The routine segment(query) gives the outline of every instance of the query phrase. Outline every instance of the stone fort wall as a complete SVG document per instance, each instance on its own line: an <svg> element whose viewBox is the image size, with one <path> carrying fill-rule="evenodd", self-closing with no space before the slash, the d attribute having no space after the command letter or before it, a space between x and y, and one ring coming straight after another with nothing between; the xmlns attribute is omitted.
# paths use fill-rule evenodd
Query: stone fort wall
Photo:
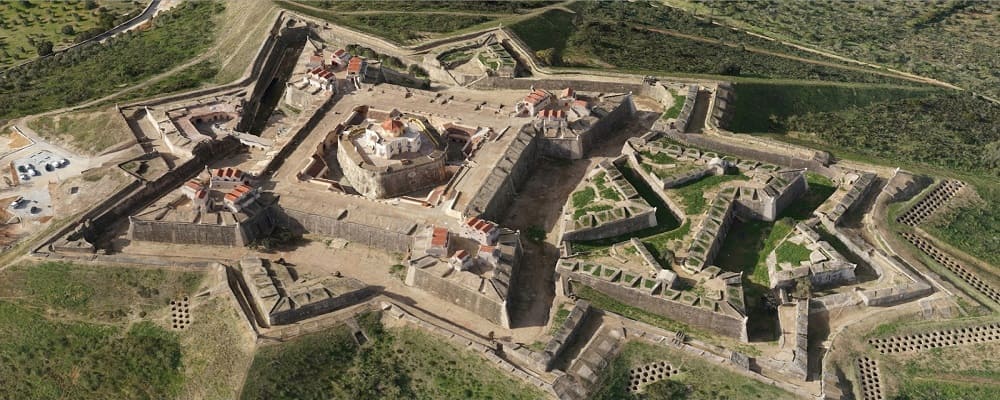
<svg viewBox="0 0 1000 400"><path fill-rule="evenodd" d="M587 228L564 232L561 240L566 241L582 241L599 239L613 237L647 228L653 227L657 225L655 208L652 208L647 211L630 217L608 222L602 225L591 228Z"/></svg>
<svg viewBox="0 0 1000 400"><path fill-rule="evenodd" d="M348 220L338 216L319 215L279 206L275 215L276 223L280 226L285 226L295 233L311 233L341 238L367 246L384 250L389 252L402 253L409 251L412 240L409 233L395 232L376 226L372 226Z"/></svg>
<svg viewBox="0 0 1000 400"><path fill-rule="evenodd" d="M239 223L232 225L226 225L138 220L130 217L129 237L131 240L185 244L211 245L220 246L243 247L257 239L270 233L274 227L273 208L268 208Z"/></svg>
<svg viewBox="0 0 1000 400"><path fill-rule="evenodd" d="M595 144L607 139L627 122L627 118L635 114L636 108L631 96L625 96L619 104L605 117L601 118L588 129L576 137L568 138L547 138L539 136L541 152L544 155L557 158L576 159L583 158Z"/></svg>
<svg viewBox="0 0 1000 400"><path fill-rule="evenodd" d="M422 159L410 165L403 165L380 168L353 161L361 158L350 141L345 139L337 146L337 158L344 175L350 183L358 192L367 197L378 198L386 198L397 197L414 191L436 186L445 180L445 158L443 154L435 154L436 158Z"/></svg>
<svg viewBox="0 0 1000 400"><path fill-rule="evenodd" d="M585 273L572 273L563 275L560 279L564 280L563 287L572 292L574 284L583 284L601 292L625 304L638 308L701 328L744 341L748 341L747 327L747 317L740 318L717 313L710 310L670 300L663 297L653 296L644 291L627 287L590 276Z"/></svg>
<svg viewBox="0 0 1000 400"><path fill-rule="evenodd" d="M478 216L490 220L500 220L506 213L508 207L513 203L518 188L522 187L530 175L535 162L538 156L538 138L529 132L531 128L526 125L516 133L517 137L508 148L504 156L497 165L478 191L474 195L464 213L467 216Z"/></svg>
<svg viewBox="0 0 1000 400"><path fill-rule="evenodd" d="M499 302L492 300L481 294L462 286L456 282L440 277L429 271L411 265L407 274L412 274L414 286L471 311L495 324L508 328L510 324L506 301ZM491 285L487 280L484 285ZM491 287L485 290L492 290Z"/></svg>

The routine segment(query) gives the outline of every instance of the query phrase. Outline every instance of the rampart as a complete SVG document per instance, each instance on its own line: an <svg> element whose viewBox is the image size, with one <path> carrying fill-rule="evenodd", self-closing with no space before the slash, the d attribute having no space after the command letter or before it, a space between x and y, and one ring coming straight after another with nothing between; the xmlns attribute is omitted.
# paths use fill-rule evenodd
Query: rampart
<svg viewBox="0 0 1000 400"><path fill-rule="evenodd" d="M295 209L288 206L280 206L275 214L276 223L280 226L284 226L297 233L310 233L341 238L367 246L395 253L405 253L409 250L411 243L411 237L417 225L411 222L395 220L396 224L378 224L386 218L364 214L363 211L351 211L343 210L330 214L321 214Z"/></svg>
<svg viewBox="0 0 1000 400"><path fill-rule="evenodd" d="M218 224L146 220L129 217L129 238L132 240L184 244L208 245L238 247L246 246L258 238L266 236L272 232L275 225L273 203L248 218L232 225Z"/></svg>
<svg viewBox="0 0 1000 400"><path fill-rule="evenodd" d="M595 277L594 270L588 271L575 265L573 261L562 260L556 269L563 289L571 294L575 291L574 285L581 284L603 293L627 305L724 335L746 342L748 338L746 327L748 319L744 313L736 309L727 301L716 301L662 287L662 283L643 277L634 277L630 280L619 271L607 277L601 269ZM742 290L738 290L738 299L732 299L742 303Z"/></svg>
<svg viewBox="0 0 1000 400"><path fill-rule="evenodd" d="M613 82L607 81L590 81L563 79L514 79L495 77L487 77L472 85L473 88L480 90L508 89L529 90L532 86L537 87L562 88L570 87L578 91L593 92L609 94L614 93L638 93L643 85L636 83Z"/></svg>
<svg viewBox="0 0 1000 400"><path fill-rule="evenodd" d="M501 159L468 204L464 212L464 216L477 216L489 220L500 220L505 214L507 209L513 201L519 188L524 184L531 173L532 168L538 155L538 148L537 137L529 133L530 128L526 126L516 132L517 136L512 142Z"/></svg>
<svg viewBox="0 0 1000 400"><path fill-rule="evenodd" d="M485 296L460 284L456 281L440 277L433 270L411 267L408 273L413 273L413 286L417 287L468 310L500 326L509 327L510 323L507 307L507 298L493 298ZM489 285L490 281L484 281L484 285Z"/></svg>
<svg viewBox="0 0 1000 400"><path fill-rule="evenodd" d="M244 104L242 114L236 130L242 132L253 132L260 129L270 116L274 106L281 100L280 91L283 90L292 72L298 55L305 45L310 30L304 26L297 27L285 27L281 29L265 59L259 75L253 84L248 99Z"/></svg>
<svg viewBox="0 0 1000 400"><path fill-rule="evenodd" d="M579 335L580 329L584 324L591 313L590 302L583 300L577 300L569 315L550 340L538 359L539 364L547 371L552 370L554 363L566 349Z"/></svg>
<svg viewBox="0 0 1000 400"><path fill-rule="evenodd" d="M626 95L622 100L611 112L597 120L594 124L577 136L561 138L549 138L539 134L541 151L543 155L557 158L576 159L583 158L595 144L605 140L622 127L629 117L635 114L636 110L634 102L630 95Z"/></svg>

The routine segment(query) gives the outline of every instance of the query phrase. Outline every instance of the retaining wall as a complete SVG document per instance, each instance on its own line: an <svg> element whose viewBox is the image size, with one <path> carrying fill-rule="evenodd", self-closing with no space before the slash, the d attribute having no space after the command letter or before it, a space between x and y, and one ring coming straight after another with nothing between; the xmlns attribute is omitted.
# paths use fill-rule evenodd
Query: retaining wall
<svg viewBox="0 0 1000 400"><path fill-rule="evenodd" d="M644 291L627 287L582 274L573 273L562 277L567 282L563 285L572 291L573 285L578 283L588 286L605 294L625 304L659 315L740 340L746 342L748 338L746 327L747 317L737 318L721 314L702 308L681 303L652 295Z"/></svg>
<svg viewBox="0 0 1000 400"><path fill-rule="evenodd" d="M318 215L280 206L275 214L276 223L280 226L284 226L296 233L311 233L341 238L367 246L395 253L406 253L409 249L412 240L409 233L394 232L380 227L367 225L347 220L341 216Z"/></svg>
<svg viewBox="0 0 1000 400"><path fill-rule="evenodd" d="M510 327L510 323L505 301L495 301L482 294L471 290L454 281L443 278L427 270L410 265L408 273L413 275L413 286L429 292L445 300L471 311L477 315L505 328ZM490 281L484 281L484 285L490 285ZM486 291L492 289L487 287Z"/></svg>

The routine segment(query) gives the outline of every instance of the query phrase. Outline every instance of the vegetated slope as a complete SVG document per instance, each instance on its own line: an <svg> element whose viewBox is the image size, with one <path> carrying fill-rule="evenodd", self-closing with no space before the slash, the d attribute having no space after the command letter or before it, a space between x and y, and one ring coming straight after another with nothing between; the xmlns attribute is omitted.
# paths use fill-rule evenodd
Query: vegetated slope
<svg viewBox="0 0 1000 400"><path fill-rule="evenodd" d="M749 2L712 1L696 0L699 8L708 8L715 17L738 21L764 32L772 32L777 36L812 45L827 51L932 77L996 97L1000 95L1000 56L1000 9L997 2L982 1L864 2L816 2L768 0Z"/></svg>
<svg viewBox="0 0 1000 400"><path fill-rule="evenodd" d="M471 0L464 1L436 0L407 1L389 0L360 1L356 0L340 1L327 0L314 1L297 1L297 2L320 8L343 12L360 11L416 11L420 12L435 11L456 12L454 11L496 13L510 13L521 12L558 3L560 1L493 1Z"/></svg>
<svg viewBox="0 0 1000 400"><path fill-rule="evenodd" d="M0 340L0 397L19 399L53 399L170 398L177 394L184 380L183 364L199 359L199 355L182 355L179 335L143 319L148 315L165 308L169 299L192 294L201 281L203 274L157 270L86 266L61 263L44 263L37 265L17 265L0 273Z"/></svg>
<svg viewBox="0 0 1000 400"><path fill-rule="evenodd" d="M775 119L775 138L831 151L837 156L910 169L916 172L958 178L971 184L983 201L967 204L950 211L925 226L930 233L963 251L994 265L1000 265L1000 172L1000 106L961 92L933 92L927 97L893 100L853 106L829 112L808 112ZM755 110L736 107L736 121L741 113Z"/></svg>
<svg viewBox="0 0 1000 400"><path fill-rule="evenodd" d="M931 87L912 88L863 85L797 84L783 84L740 82L733 85L737 96L733 105L736 112L726 128L735 132L786 132L787 117L819 112L831 112L853 107L863 107L873 103L913 97L923 97L944 92L940 89Z"/></svg>
<svg viewBox="0 0 1000 400"><path fill-rule="evenodd" d="M257 353L243 389L243 399L472 399L540 399L546 396L533 388L510 377L476 355L414 328L407 327L388 329L382 327L379 313L369 313L358 316L358 322L371 340L362 346L357 345L348 328L342 326L322 332L303 336L281 344L263 347Z"/></svg>
<svg viewBox="0 0 1000 400"><path fill-rule="evenodd" d="M315 7L307 6L294 1L276 0L277 5L304 15L310 16L346 26L400 44L405 44L425 37L429 34L444 34L486 23L495 20L495 16L486 15L437 13L378 12L354 14L337 12Z"/></svg>
<svg viewBox="0 0 1000 400"><path fill-rule="evenodd" d="M579 2L571 5L576 14L555 10L511 25L511 29L535 51L539 59L552 66L580 67L615 67L623 70L640 72L655 71L765 78L783 78L880 83L913 84L907 81L881 75L831 59L718 26L692 16L684 11L646 2Z"/></svg>
<svg viewBox="0 0 1000 400"><path fill-rule="evenodd" d="M801 114L789 116L784 123L788 130L796 132L799 138L845 149L875 159L921 163L942 168L996 177L1000 175L1000 106L974 97L966 93L946 93L923 98L906 99L845 108L837 111Z"/></svg>
<svg viewBox="0 0 1000 400"><path fill-rule="evenodd" d="M155 18L152 29L140 32L127 33L104 44L89 44L5 72L0 79L0 119L13 118L75 104L109 94L180 64L204 51L211 44L214 31L213 16L223 9L218 2L187 2Z"/></svg>
<svg viewBox="0 0 1000 400"><path fill-rule="evenodd" d="M118 25L139 14L145 5L138 2L101 0L103 1L31 1L5 1L0 9L0 68L5 68L34 58L45 53L40 50L62 48L93 37Z"/></svg>

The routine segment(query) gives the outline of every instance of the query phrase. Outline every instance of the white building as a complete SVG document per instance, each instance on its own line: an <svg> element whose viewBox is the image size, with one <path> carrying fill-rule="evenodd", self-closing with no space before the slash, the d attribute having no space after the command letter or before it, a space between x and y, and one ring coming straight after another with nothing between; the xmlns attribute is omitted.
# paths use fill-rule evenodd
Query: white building
<svg viewBox="0 0 1000 400"><path fill-rule="evenodd" d="M482 244L489 246L495 245L499 237L500 231L498 225L492 222L474 217L471 217L465 221L462 227L461 236L477 241Z"/></svg>
<svg viewBox="0 0 1000 400"><path fill-rule="evenodd" d="M245 185L249 186L252 184L253 176L235 168L220 168L215 170L211 174L210 182L209 188L220 191L224 191L232 189L239 185Z"/></svg>
<svg viewBox="0 0 1000 400"><path fill-rule="evenodd" d="M401 153L412 152L418 152L422 145L422 133L413 127L406 124L402 120L390 118L384 121L380 124L376 125L371 125L367 128L363 137L359 140L359 144L363 146L378 157L389 159Z"/></svg>
<svg viewBox="0 0 1000 400"><path fill-rule="evenodd" d="M336 91L336 77L333 72L329 71L324 67L318 67L311 70L303 77L302 84L328 92L335 93Z"/></svg>

